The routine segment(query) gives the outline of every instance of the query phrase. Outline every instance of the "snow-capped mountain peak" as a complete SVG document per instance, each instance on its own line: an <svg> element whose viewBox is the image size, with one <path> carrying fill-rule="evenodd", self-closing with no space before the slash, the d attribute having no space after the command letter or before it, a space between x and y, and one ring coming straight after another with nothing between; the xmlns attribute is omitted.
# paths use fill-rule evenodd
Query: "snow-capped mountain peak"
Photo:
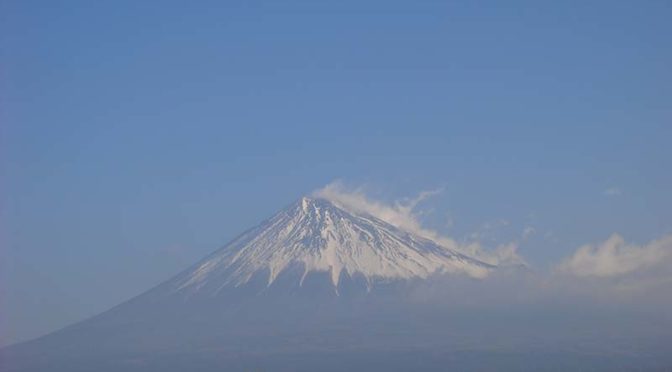
<svg viewBox="0 0 672 372"><path fill-rule="evenodd" d="M205 288L217 290L229 286L241 286L257 275L267 275L267 285L271 285L281 273L291 267L302 267L303 271L299 285L310 272L327 272L334 287L338 287L342 274L363 276L369 284L379 281L403 279L424 278L437 273L460 273L475 277L485 277L492 266L461 253L442 246L435 242L402 230L372 216L346 210L325 199L319 198L303 197L258 226L248 231L208 257L179 278L176 288L180 290L198 291Z"/></svg>

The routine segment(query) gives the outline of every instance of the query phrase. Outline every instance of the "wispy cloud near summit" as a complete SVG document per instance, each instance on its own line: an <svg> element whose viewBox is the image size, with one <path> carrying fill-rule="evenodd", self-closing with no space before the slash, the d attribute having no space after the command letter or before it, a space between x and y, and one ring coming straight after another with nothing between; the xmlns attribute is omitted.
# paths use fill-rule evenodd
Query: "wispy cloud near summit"
<svg viewBox="0 0 672 372"><path fill-rule="evenodd" d="M421 203L434 196L441 194L443 188L422 191L413 197L400 199L389 203L373 199L367 195L362 187L354 188L349 188L339 181L335 181L313 192L313 196L326 199L346 209L359 213L366 213L407 231L432 240L446 247L466 253L488 263L497 265L506 264L525 264L525 260L517 254L518 242L514 241L502 244L493 249L485 249L478 240L462 243L451 237L423 226L419 218L422 212L418 207Z"/></svg>

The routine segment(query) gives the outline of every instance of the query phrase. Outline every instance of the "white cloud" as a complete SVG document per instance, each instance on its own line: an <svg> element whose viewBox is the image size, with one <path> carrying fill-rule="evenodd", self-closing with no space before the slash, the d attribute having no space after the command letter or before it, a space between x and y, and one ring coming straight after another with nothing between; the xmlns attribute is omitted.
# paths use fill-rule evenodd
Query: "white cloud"
<svg viewBox="0 0 672 372"><path fill-rule="evenodd" d="M610 197L620 196L622 193L621 189L617 187L611 187L607 189L603 192L604 197L605 196Z"/></svg>
<svg viewBox="0 0 672 372"><path fill-rule="evenodd" d="M423 227L419 219L420 212L416 210L420 203L433 196L440 194L444 190L440 189L419 192L417 196L388 203L374 200L367 196L361 188L349 189L340 182L333 182L313 193L314 196L324 198L346 209L359 213L366 213L407 231L432 240L448 248L463 252L488 263L496 265L509 264L525 264L524 260L517 253L517 241L501 245L492 250L484 249L478 240L466 243L459 243L454 239L444 235L434 230ZM497 221L498 226L509 224L506 220Z"/></svg>
<svg viewBox="0 0 672 372"><path fill-rule="evenodd" d="M417 215L412 211L417 207L419 203L428 198L441 192L441 190L424 191L420 193L416 197L388 204L378 201L373 200L366 196L361 188L349 190L340 182L333 182L313 193L314 196L324 198L342 207L355 212L369 214L393 225L408 231L422 236L434 238L437 234L433 231L424 228L420 225Z"/></svg>
<svg viewBox="0 0 672 372"><path fill-rule="evenodd" d="M628 244L619 234L614 234L605 241L597 245L585 245L581 247L569 258L556 267L559 272L571 274L580 277L613 277L653 269L660 266L667 266L672 265L672 235L668 235L643 245Z"/></svg>

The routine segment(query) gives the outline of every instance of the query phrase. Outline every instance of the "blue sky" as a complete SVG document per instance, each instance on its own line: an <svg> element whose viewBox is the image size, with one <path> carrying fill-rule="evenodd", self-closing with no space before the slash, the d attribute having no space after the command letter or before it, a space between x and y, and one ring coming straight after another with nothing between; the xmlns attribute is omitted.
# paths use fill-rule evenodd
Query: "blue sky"
<svg viewBox="0 0 672 372"><path fill-rule="evenodd" d="M518 250L534 267L547 268L572 253L580 244L603 241L613 232L642 244L672 231L672 145L672 47L672 4L662 1L632 2L486 2L316 1L163 3L159 6L129 1L63 3L23 1L1 4L0 163L2 174L2 310L6 343L35 336L101 311L157 284L301 196L339 179L350 188L363 187L369 197L389 202L441 187L443 192L421 203L423 224L459 240L477 234L489 246L516 239L527 226L536 231Z"/></svg>

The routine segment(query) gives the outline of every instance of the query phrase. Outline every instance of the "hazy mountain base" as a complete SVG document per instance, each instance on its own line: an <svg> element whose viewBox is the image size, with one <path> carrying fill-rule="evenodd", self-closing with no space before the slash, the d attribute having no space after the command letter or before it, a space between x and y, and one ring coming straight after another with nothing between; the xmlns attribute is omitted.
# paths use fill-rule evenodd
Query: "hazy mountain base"
<svg viewBox="0 0 672 372"><path fill-rule="evenodd" d="M631 356L621 356L585 355L574 353L540 353L481 351L434 352L406 350L391 351L355 350L347 352L319 352L231 356L214 353L156 355L143 355L129 356L123 359L109 360L90 359L66 360L36 366L32 370L60 372L115 372L119 371L138 372L171 372L186 371L203 372L226 371L326 371L495 371L669 371L670 358L647 358Z"/></svg>
<svg viewBox="0 0 672 372"><path fill-rule="evenodd" d="M667 354L672 337L669 316L657 310L595 303L578 305L567 299L550 301L534 297L518 283L515 287L503 280L483 282L452 277L421 281L378 283L371 292L361 278L344 277L336 295L327 274L313 274L298 287L295 276L302 273L290 270L266 289L263 275L241 288L229 288L214 296L188 296L160 287L100 315L37 340L3 349L1 371L246 371L254 370L295 371L383 370L388 371L428 370L663 370L672 366L672 358Z"/></svg>

